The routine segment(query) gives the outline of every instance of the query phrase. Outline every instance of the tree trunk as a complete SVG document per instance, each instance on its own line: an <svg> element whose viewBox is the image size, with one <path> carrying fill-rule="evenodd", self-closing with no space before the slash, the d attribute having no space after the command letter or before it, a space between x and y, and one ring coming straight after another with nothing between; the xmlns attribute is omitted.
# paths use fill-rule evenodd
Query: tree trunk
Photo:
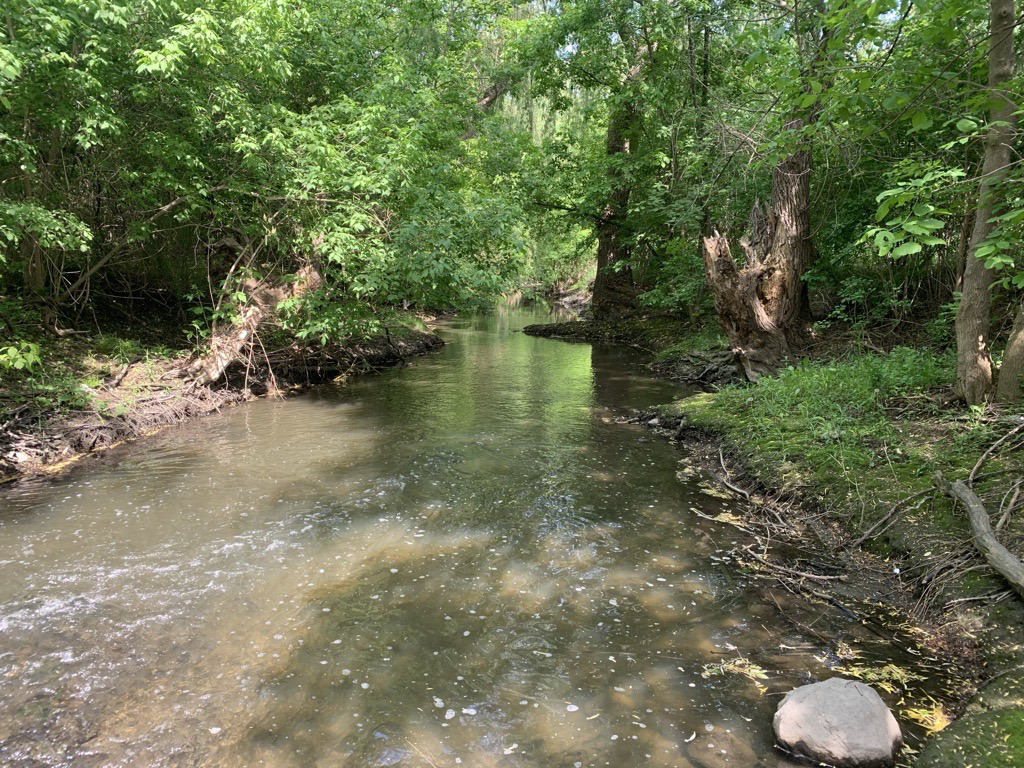
<svg viewBox="0 0 1024 768"><path fill-rule="evenodd" d="M806 342L810 313L806 287L801 278L816 256L810 233L809 188L811 157L810 150L801 148L780 161L773 171L771 208L766 212L758 202L751 213L750 234L741 241L746 263L740 269L732 257L727 238L716 231L712 236L703 238L703 253L707 278L714 297L718 318L729 339L738 363L749 380L776 373L782 362ZM787 130L797 130L802 124L795 120L787 124Z"/></svg>
<svg viewBox="0 0 1024 768"><path fill-rule="evenodd" d="M635 104L630 102L613 106L609 118L606 142L606 155L609 163L608 174L611 190L608 201L597 224L598 245L597 270L593 293L592 310L595 317L609 317L633 310L636 306L636 292L629 264L630 248L624 229L627 216L630 190L622 165L630 151L630 138L637 116Z"/></svg>
<svg viewBox="0 0 1024 768"><path fill-rule="evenodd" d="M956 271L953 292L962 292L963 284L963 279L969 248L970 239L974 224L976 211L969 209L964 215L961 224L956 254Z"/></svg>
<svg viewBox="0 0 1024 768"><path fill-rule="evenodd" d="M286 285L264 285L255 281L247 281L244 287L248 297L246 305L241 310L238 317L228 329L216 330L211 335L209 352L188 365L182 374L198 385L208 385L218 380L232 363L242 358L244 352L253 342L260 324L276 312L278 304L286 298L302 296L322 285L322 278L315 268L308 266L297 271L298 280Z"/></svg>
<svg viewBox="0 0 1024 768"><path fill-rule="evenodd" d="M748 380L755 381L762 375L772 375L777 372L779 363L791 353L785 336L772 319L772 312L766 307L759 290L759 284L769 266L749 263L741 269L737 267L726 237L715 230L711 236L702 238L703 246L702 250L707 278L714 300L718 318L730 342L735 359Z"/></svg>
<svg viewBox="0 0 1024 768"><path fill-rule="evenodd" d="M1024 301L1022 301L1017 313L1011 332L999 372L996 393L996 401L1003 403L1012 403L1024 400Z"/></svg>
<svg viewBox="0 0 1024 768"><path fill-rule="evenodd" d="M990 343L990 319L993 273L976 254L977 249L989 236L993 228L991 218L998 213L995 201L1012 159L1012 144L1016 131L1015 108L1009 94L1001 88L1014 74L1014 0L990 0L989 89L994 102L991 111L976 214L963 276L962 295L956 319L957 367L955 390L958 397L972 405L984 402L992 388L994 379Z"/></svg>

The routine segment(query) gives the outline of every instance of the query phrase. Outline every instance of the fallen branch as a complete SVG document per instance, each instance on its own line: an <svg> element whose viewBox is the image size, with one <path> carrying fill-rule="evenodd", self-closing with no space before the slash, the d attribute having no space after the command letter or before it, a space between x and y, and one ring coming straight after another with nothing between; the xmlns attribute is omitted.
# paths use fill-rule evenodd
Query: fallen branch
<svg viewBox="0 0 1024 768"><path fill-rule="evenodd" d="M936 472L933 477L935 485L942 493L961 502L967 510L975 545L992 568L1007 580L1017 593L1024 599L1024 564L999 542L992 528L988 513L977 494L961 481L949 482L941 472Z"/></svg>
<svg viewBox="0 0 1024 768"><path fill-rule="evenodd" d="M979 470L987 459L994 453L996 449L1010 438L1017 434L1024 428L1024 424L1021 424L1010 431L998 440L986 450L972 469L968 478L967 487L973 487L973 483Z"/></svg>
<svg viewBox="0 0 1024 768"><path fill-rule="evenodd" d="M846 577L843 575L831 576L811 573L790 568L774 563L759 555L751 549L751 545L742 549L756 560L771 570L778 571L797 577L823 581L832 581L836 580L845 581Z"/></svg>
<svg viewBox="0 0 1024 768"><path fill-rule="evenodd" d="M850 546L855 547L859 546L872 537L876 530L894 517L906 503L925 495L931 493L931 489L926 489L902 499L895 504L880 518L873 524L857 539Z"/></svg>
<svg viewBox="0 0 1024 768"><path fill-rule="evenodd" d="M115 389L120 386L126 377L129 371L134 364L141 361L142 358L137 357L130 360L126 363L120 373L112 380L108 383L103 385L102 388L108 390Z"/></svg>
<svg viewBox="0 0 1024 768"><path fill-rule="evenodd" d="M728 469L726 468L722 449L720 447L719 452L719 460L724 474L721 479L724 485L744 498L749 500L751 497L751 493L735 485L730 482Z"/></svg>

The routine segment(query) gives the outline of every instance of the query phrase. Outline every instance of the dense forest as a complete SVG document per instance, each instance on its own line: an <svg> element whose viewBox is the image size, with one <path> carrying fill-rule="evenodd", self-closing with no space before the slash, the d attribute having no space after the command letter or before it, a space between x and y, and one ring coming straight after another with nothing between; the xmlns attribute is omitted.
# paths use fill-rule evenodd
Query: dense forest
<svg viewBox="0 0 1024 768"><path fill-rule="evenodd" d="M51 333L103 325L117 314L160 316L191 330L198 343L259 304L302 338L342 338L365 332L393 307L477 308L526 285L539 292L594 280L593 314L664 310L720 321L747 376L753 379L799 357L813 327L901 324L940 347L957 347L956 392L967 403L1020 399L1024 350L1019 233L1023 216L1017 167L1013 5L958 2L715 3L669 2L134 2L12 2L7 6L0 62L2 145L0 188L6 366L31 367L39 351L22 324L37 316Z"/></svg>

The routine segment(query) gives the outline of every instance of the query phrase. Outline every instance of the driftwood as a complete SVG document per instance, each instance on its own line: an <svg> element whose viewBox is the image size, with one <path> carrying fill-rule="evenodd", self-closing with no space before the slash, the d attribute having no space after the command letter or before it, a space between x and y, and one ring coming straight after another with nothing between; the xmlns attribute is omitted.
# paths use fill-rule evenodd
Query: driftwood
<svg viewBox="0 0 1024 768"><path fill-rule="evenodd" d="M941 472L936 472L933 478L934 484L944 494L961 502L967 510L975 546L994 570L1006 579L1018 594L1024 599L1024 564L1004 546L999 541L992 528L988 513L978 495L961 481L949 482Z"/></svg>

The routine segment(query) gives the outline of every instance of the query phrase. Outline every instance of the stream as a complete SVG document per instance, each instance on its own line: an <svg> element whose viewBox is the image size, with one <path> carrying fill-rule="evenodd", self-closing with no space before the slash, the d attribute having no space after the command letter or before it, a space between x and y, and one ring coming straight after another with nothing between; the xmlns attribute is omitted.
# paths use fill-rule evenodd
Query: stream
<svg viewBox="0 0 1024 768"><path fill-rule="evenodd" d="M765 586L717 556L740 542L741 530L705 519L739 507L681 464L686 457L651 432L620 421L633 410L668 401L685 391L646 372L641 353L627 348L531 338L518 331L524 324L551 320L546 308L504 308L491 315L456 319L441 326L447 347L395 369L284 400L258 400L88 460L58 480L23 481L0 494L0 766L440 767L579 768L585 766L707 768L795 766L773 747L771 717L783 691L829 675L840 639L866 658L883 658L885 641L826 605L768 599Z"/></svg>

